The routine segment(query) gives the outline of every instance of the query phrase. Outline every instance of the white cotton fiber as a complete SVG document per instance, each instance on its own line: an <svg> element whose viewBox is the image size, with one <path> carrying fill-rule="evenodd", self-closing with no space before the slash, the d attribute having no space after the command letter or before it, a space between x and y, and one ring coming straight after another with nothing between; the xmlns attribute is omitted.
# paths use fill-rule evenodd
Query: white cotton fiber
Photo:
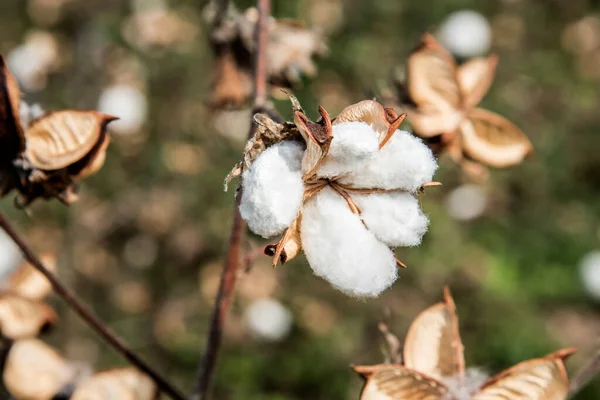
<svg viewBox="0 0 600 400"><path fill-rule="evenodd" d="M288 141L277 144L265 150L242 176L243 192L240 207L240 214L253 232L266 238L282 233L293 221L296 217L302 204L304 190L301 173L301 166L303 150L300 144Z"/></svg>
<svg viewBox="0 0 600 400"><path fill-rule="evenodd" d="M467 368L464 376L458 375L443 378L442 381L448 388L448 392L447 396L448 400L471 400L474 392L481 388L481 387L488 378L488 374L477 368Z"/></svg>
<svg viewBox="0 0 600 400"><path fill-rule="evenodd" d="M367 227L379 240L392 247L403 246L416 246L420 244L423 236L427 230L429 221L420 208L418 200L408 192L394 192L390 193L359 195L352 194L353 199L362 211L361 216Z"/></svg>
<svg viewBox="0 0 600 400"><path fill-rule="evenodd" d="M361 297L373 297L377 296L392 284L397 279L397 268L394 256L390 249L381 242L370 232L364 226L359 216L352 213L344 199L330 188L325 188L317 195L306 203L304 208L301 229L301 239L306 256L315 274L329 281L333 286L350 295Z"/></svg>
<svg viewBox="0 0 600 400"><path fill-rule="evenodd" d="M362 167L363 163L373 158L379 147L379 143L377 134L366 122L344 122L333 126L333 137L327 158L316 174L321 177L334 177L343 175L349 172L358 170Z"/></svg>
<svg viewBox="0 0 600 400"><path fill-rule="evenodd" d="M430 149L424 144L422 140L405 131L398 130L391 139L375 156L372 160L357 171L349 174L340 181L345 184L349 184L356 188L402 189L414 192L425 183L430 182L437 167L437 163Z"/></svg>

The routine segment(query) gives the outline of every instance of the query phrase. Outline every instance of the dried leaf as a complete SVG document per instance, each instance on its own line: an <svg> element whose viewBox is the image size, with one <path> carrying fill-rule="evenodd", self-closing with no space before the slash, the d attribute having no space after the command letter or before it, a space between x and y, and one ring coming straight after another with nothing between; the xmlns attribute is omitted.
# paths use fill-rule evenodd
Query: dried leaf
<svg viewBox="0 0 600 400"><path fill-rule="evenodd" d="M153 381L146 375L133 368L123 368L119 369L113 369L96 374L79 385L73 394L70 400L153 400L155 395L156 387Z"/></svg>
<svg viewBox="0 0 600 400"><path fill-rule="evenodd" d="M8 279L4 288L8 291L17 295L33 300L42 300L52 292L52 286L46 277L30 264L25 261L20 266ZM41 254L41 259L45 267L52 273L56 273L57 269L56 255L51 252Z"/></svg>
<svg viewBox="0 0 600 400"><path fill-rule="evenodd" d="M520 163L532 150L531 142L521 130L502 116L483 109L474 109L468 114L468 119L462 123L460 127L462 144L464 153L474 160L493 167L499 168L508 167Z"/></svg>
<svg viewBox="0 0 600 400"><path fill-rule="evenodd" d="M11 161L21 152L25 149L24 137L20 121L19 113L21 93L16 80L9 70L3 57L0 54L0 153L1 161Z"/></svg>
<svg viewBox="0 0 600 400"><path fill-rule="evenodd" d="M573 353L575 349L565 349L543 358L526 361L515 366L488 380L479 391L473 396L473 400L520 400L524 399L533 400L566 400L569 390L568 378L564 363L565 358Z"/></svg>
<svg viewBox="0 0 600 400"><path fill-rule="evenodd" d="M462 344L459 331L455 305L448 288L444 290L444 301L428 308L417 316L411 325L406 337L404 349L404 362L406 367L420 372L436 379L464 374L465 365Z"/></svg>
<svg viewBox="0 0 600 400"><path fill-rule="evenodd" d="M498 61L498 55L489 55L491 56L474 58L463 64L459 67L457 77L459 85L463 98L463 106L468 109L473 107L480 103L483 98L488 91L493 81Z"/></svg>
<svg viewBox="0 0 600 400"><path fill-rule="evenodd" d="M90 111L72 111L68 110L46 114L33 122L25 134L27 145L25 152L26 157L33 167L42 170L56 170L64 168L79 161L89 153L103 137L104 132L108 123L116 118L102 113Z"/></svg>
<svg viewBox="0 0 600 400"><path fill-rule="evenodd" d="M373 366L357 366L353 369L366 378L366 382L361 394L360 400L443 400L448 390L443 384L435 380L417 372L401 366L380 364Z"/></svg>
<svg viewBox="0 0 600 400"><path fill-rule="evenodd" d="M52 308L47 304L9 293L5 293L0 296L0 332L3 337L13 340L38 336L41 332L54 325L58 319L58 317Z"/></svg>
<svg viewBox="0 0 600 400"><path fill-rule="evenodd" d="M412 100L423 113L443 113L455 111L460 108L462 100L457 81L457 67L452 55L429 34L422 36L421 42L408 58L407 67L407 87Z"/></svg>
<svg viewBox="0 0 600 400"><path fill-rule="evenodd" d="M74 368L52 348L36 338L16 341L10 349L3 374L4 384L12 396L20 400L50 400L74 379L76 372Z"/></svg>

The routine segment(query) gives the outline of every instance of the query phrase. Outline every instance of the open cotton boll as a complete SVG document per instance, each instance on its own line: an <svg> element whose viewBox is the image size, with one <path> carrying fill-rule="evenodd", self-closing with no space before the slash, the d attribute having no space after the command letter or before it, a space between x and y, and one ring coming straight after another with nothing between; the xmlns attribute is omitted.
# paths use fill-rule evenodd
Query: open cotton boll
<svg viewBox="0 0 600 400"><path fill-rule="evenodd" d="M402 189L411 191L415 191L425 183L430 182L438 166L432 151L424 144L422 140L405 131L398 130L387 144L375 154L371 161L355 172L348 174L340 183L349 184L356 188Z"/></svg>
<svg viewBox="0 0 600 400"><path fill-rule="evenodd" d="M351 171L355 171L361 167L363 162L371 159L378 152L379 144L377 134L366 122L344 122L339 124L333 125L333 136L326 161L321 166L317 172L317 175L323 177L331 177L340 176Z"/></svg>
<svg viewBox="0 0 600 400"><path fill-rule="evenodd" d="M390 193L354 195L351 196L361 210L361 217L367 227L379 240L392 247L403 246L416 246L420 244L423 236L427 231L429 221L420 208L418 200L408 192L394 192Z"/></svg>
<svg viewBox="0 0 600 400"><path fill-rule="evenodd" d="M243 192L239 210L242 217L248 224L249 228L255 233L266 238L282 233L293 221L296 217L302 204L304 188L302 179L301 168L303 149L299 143L287 141L274 145L263 152L250 167L242 175Z"/></svg>
<svg viewBox="0 0 600 400"><path fill-rule="evenodd" d="M366 229L359 216L351 212L345 200L330 188L326 188L307 202L303 210L301 230L301 239L306 256L314 273L330 282L333 286L350 295L361 297L375 297L389 287L397 279L397 268L395 258L391 250Z"/></svg>

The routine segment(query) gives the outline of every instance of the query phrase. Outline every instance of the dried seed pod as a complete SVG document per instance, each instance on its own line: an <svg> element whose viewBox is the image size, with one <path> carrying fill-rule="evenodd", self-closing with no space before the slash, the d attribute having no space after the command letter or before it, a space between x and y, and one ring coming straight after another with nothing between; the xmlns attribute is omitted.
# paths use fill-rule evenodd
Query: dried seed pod
<svg viewBox="0 0 600 400"><path fill-rule="evenodd" d="M15 340L32 337L34 337L56 324L58 317L52 308L47 304L9 293L5 293L0 296L0 332L4 338Z"/></svg>
<svg viewBox="0 0 600 400"><path fill-rule="evenodd" d="M485 170L482 165L476 166L474 162L488 166L500 168L518 165L532 150L531 143L525 134L513 124L501 116L477 107L492 84L498 60L496 55L475 58L458 66L450 53L429 34L425 34L407 60L407 78L405 84L399 84L399 101L403 103L408 113L408 118L416 134L429 140L430 146L438 152L446 153L463 168L465 174L477 180L486 176Z"/></svg>
<svg viewBox="0 0 600 400"><path fill-rule="evenodd" d="M438 303L422 312L417 317L412 323L406 337L404 348L404 362L406 367L424 373L437 380L450 376L463 375L465 370L465 364L462 344L458 327L458 319L454 302L447 287L444 292L444 302Z"/></svg>
<svg viewBox="0 0 600 400"><path fill-rule="evenodd" d="M565 400L569 392L568 376L564 364L565 359L574 353L575 349L565 349L542 358L522 362L487 381L478 393L474 394L473 400L519 400L523 399L542 400Z"/></svg>
<svg viewBox="0 0 600 400"><path fill-rule="evenodd" d="M22 400L49 400L59 393L73 381L76 375L76 370L54 349L37 339L26 339L15 342L10 348L3 373L4 384L13 397Z"/></svg>
<svg viewBox="0 0 600 400"><path fill-rule="evenodd" d="M475 369L465 370L462 344L459 331L455 305L448 288L444 289L444 301L426 309L412 323L406 338L404 349L404 365L392 364L382 364L370 366L358 366L353 369L367 379L360 400L384 400L415 399L440 400L455 399L488 400L566 400L569 390L568 378L565 367L565 359L574 353L575 349L564 349L544 357L523 362L487 380L482 374Z"/></svg>
<svg viewBox="0 0 600 400"><path fill-rule="evenodd" d="M90 111L69 111L51 112L32 122L25 134L26 144L25 157L32 167L46 171L58 170L69 166L79 161L93 150L96 145L103 142L107 124L117 118L102 113Z"/></svg>
<svg viewBox="0 0 600 400"><path fill-rule="evenodd" d="M132 400L151 400L155 398L156 386L154 382L147 376L136 369L132 368L122 368L105 371L94 375L80 384L72 395L71 400L111 400L115 399Z"/></svg>
<svg viewBox="0 0 600 400"><path fill-rule="evenodd" d="M7 291L31 300L42 300L52 292L52 287L48 279L28 262L24 261L15 272L10 275L6 283L3 287ZM53 273L56 273L57 267L57 262L56 255L51 252L42 253L40 257L46 269Z"/></svg>
<svg viewBox="0 0 600 400"><path fill-rule="evenodd" d="M2 161L7 160L12 160L21 152L25 149L25 145L24 136L20 121L19 113L21 97L21 93L16 80L9 70L3 57L0 54L0 156Z"/></svg>

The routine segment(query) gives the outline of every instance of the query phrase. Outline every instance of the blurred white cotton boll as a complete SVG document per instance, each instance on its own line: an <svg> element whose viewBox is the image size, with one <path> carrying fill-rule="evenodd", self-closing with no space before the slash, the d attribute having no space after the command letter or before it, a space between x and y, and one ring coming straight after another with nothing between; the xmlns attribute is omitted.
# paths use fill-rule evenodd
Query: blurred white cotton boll
<svg viewBox="0 0 600 400"><path fill-rule="evenodd" d="M386 244L393 247L402 246L418 246L421 242L423 236L427 231L429 221L420 208L418 200L411 193L401 192L361 195L352 195L353 199L361 210L361 217L370 231L374 233L377 238Z"/></svg>
<svg viewBox="0 0 600 400"><path fill-rule="evenodd" d="M124 135L134 133L140 130L147 117L148 109L147 99L145 93L135 86L122 84L117 84L104 89L99 99L98 109L99 111L119 118L119 120L112 122L110 126L111 131Z"/></svg>
<svg viewBox="0 0 600 400"><path fill-rule="evenodd" d="M4 231L0 231L0 280L3 280L17 268L19 267L23 260L22 254L18 247L10 238Z"/></svg>
<svg viewBox="0 0 600 400"><path fill-rule="evenodd" d="M333 126L333 136L326 161L318 170L318 175L324 177L330 177L339 176L361 167L361 163L372 158L378 150L379 144L377 134L366 122L344 122Z"/></svg>
<svg viewBox="0 0 600 400"><path fill-rule="evenodd" d="M252 335L259 339L271 341L280 341L287 337L291 330L293 320L291 312L277 300L268 298L264 298L255 301L246 309L244 315L245 321Z"/></svg>
<svg viewBox="0 0 600 400"><path fill-rule="evenodd" d="M247 221L249 227L253 232L266 238L274 236L282 232L291 224L298 214L302 204L304 189L301 171L303 149L300 144L288 141L274 145L265 150L245 172L242 177L243 191L240 207L240 212L243 219Z"/></svg>
<svg viewBox="0 0 600 400"><path fill-rule="evenodd" d="M492 40L492 32L491 27L487 19L479 13L471 10L463 10L449 14L439 28L439 38L441 42L446 48L459 57L468 58L481 55L487 53L490 48Z"/></svg>
<svg viewBox="0 0 600 400"><path fill-rule="evenodd" d="M465 184L454 189L448 196L446 201L448 212L452 217L458 220L472 220L482 215L485 211L487 200L487 195L482 187L474 184Z"/></svg>
<svg viewBox="0 0 600 400"><path fill-rule="evenodd" d="M332 285L345 293L359 297L376 297L393 283L397 277L397 268L394 255L389 248L377 239L373 233L366 229L358 215L352 213L343 197L329 188L325 188L305 204L301 227L301 240L308 261L315 274L329 281Z"/></svg>
<svg viewBox="0 0 600 400"><path fill-rule="evenodd" d="M437 163L431 150L424 144L422 140L405 131L398 130L387 144L366 164L355 172L350 173L342 179L340 183L349 184L356 188L402 189L414 192L422 185L431 181L437 168Z"/></svg>
<svg viewBox="0 0 600 400"><path fill-rule="evenodd" d="M600 250L594 250L583 257L579 264L579 271L581 280L584 287L589 294L597 300L600 301Z"/></svg>
<svg viewBox="0 0 600 400"><path fill-rule="evenodd" d="M7 54L7 62L11 71L19 82L23 89L32 92L36 92L42 90L46 85L48 73L55 68L58 61L59 53L59 44L53 35L44 31L33 31L26 36L24 43Z"/></svg>

